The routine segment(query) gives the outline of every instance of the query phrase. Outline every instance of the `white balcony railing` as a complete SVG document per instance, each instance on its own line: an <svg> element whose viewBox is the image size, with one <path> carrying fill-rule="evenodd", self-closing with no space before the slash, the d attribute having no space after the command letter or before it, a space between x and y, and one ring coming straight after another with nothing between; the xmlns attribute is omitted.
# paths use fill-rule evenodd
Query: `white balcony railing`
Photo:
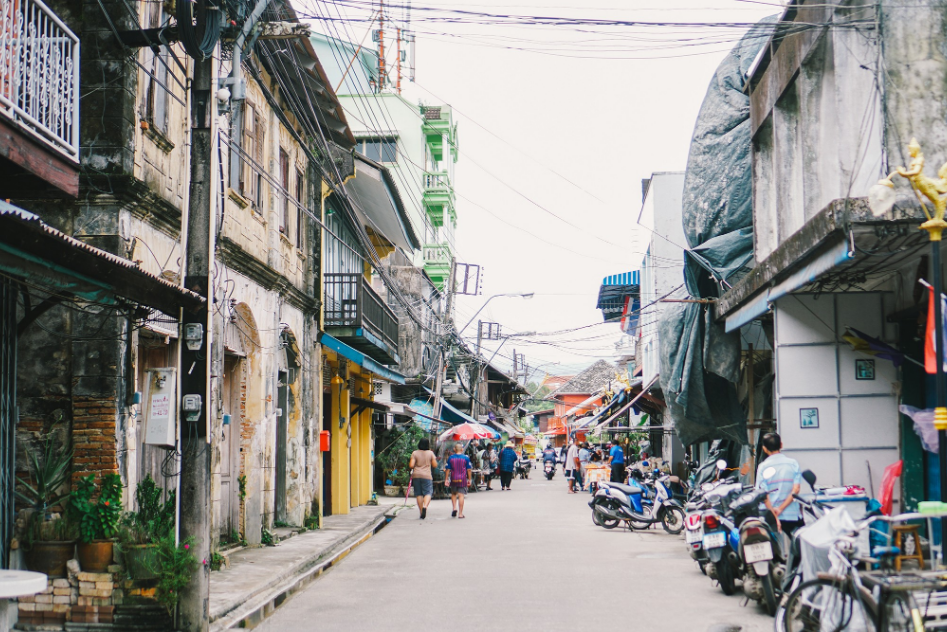
<svg viewBox="0 0 947 632"><path fill-rule="evenodd" d="M429 189L450 188L450 181L448 173L439 173L425 172L424 177L424 188Z"/></svg>
<svg viewBox="0 0 947 632"><path fill-rule="evenodd" d="M74 161L78 161L79 127L79 38L40 0L0 0L0 114L4 114L38 138Z"/></svg>

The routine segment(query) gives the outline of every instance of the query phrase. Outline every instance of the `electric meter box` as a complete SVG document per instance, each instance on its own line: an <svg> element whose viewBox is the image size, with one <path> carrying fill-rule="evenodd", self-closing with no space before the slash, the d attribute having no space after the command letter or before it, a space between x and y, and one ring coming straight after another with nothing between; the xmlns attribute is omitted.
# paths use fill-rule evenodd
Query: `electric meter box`
<svg viewBox="0 0 947 632"><path fill-rule="evenodd" d="M144 439L144 444L173 448L176 444L178 413L176 390L177 380L175 368L146 369L145 400L143 417L145 422Z"/></svg>

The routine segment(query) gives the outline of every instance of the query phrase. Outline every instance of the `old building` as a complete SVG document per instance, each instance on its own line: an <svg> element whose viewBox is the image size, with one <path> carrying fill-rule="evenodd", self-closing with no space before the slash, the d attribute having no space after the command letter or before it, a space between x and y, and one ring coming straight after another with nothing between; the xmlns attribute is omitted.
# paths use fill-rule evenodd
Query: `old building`
<svg viewBox="0 0 947 632"><path fill-rule="evenodd" d="M753 168L753 270L719 298L716 314L730 332L759 321L773 346L773 412L789 453L817 473L824 484L859 484L878 490L884 467L904 458L903 499L909 508L920 498L936 497L937 457L925 450L908 417L899 414L900 403L921 409L933 407L933 385L916 362L923 359L918 314L925 313L928 294L918 280L930 280L927 235L916 228L925 218L907 181L895 175L894 206L873 215L866 199L872 186L900 165L906 166L916 157L907 151L913 137L920 143L929 175L947 159L945 115L947 58L943 56L943 14L935 7L896 2L879 5L857 2L845 8L801 2L786 9L780 23L824 23L828 27L776 37L759 53L748 74L749 114ZM899 365L863 352L856 342L867 338L895 346L908 359ZM918 24L928 25L922 40L917 37Z"/></svg>

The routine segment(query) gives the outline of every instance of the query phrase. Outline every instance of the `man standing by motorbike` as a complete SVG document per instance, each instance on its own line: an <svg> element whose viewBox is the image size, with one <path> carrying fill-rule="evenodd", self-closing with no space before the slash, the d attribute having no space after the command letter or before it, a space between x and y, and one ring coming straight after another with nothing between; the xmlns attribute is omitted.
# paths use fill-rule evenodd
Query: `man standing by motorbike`
<svg viewBox="0 0 947 632"><path fill-rule="evenodd" d="M566 475L569 485L569 493L576 493L576 480L581 486L581 480L579 470L578 450L574 441L570 441L567 453L565 467Z"/></svg>
<svg viewBox="0 0 947 632"><path fill-rule="evenodd" d="M611 468L610 482L621 483L625 483L625 457L618 438L616 437L611 440L612 446L609 453L608 462Z"/></svg>
<svg viewBox="0 0 947 632"><path fill-rule="evenodd" d="M769 492L764 502L767 509L771 511L776 520L776 527L790 535L803 524L799 505L792 496L800 492L802 479L799 465L797 461L781 453L782 444L780 435L774 432L765 434L762 438L762 448L767 457L759 466L756 474L757 488ZM768 478L762 475L770 468L775 469Z"/></svg>
<svg viewBox="0 0 947 632"><path fill-rule="evenodd" d="M590 460L589 442L583 442L578 452L579 464L579 477L580 491L585 491L586 481L586 469Z"/></svg>

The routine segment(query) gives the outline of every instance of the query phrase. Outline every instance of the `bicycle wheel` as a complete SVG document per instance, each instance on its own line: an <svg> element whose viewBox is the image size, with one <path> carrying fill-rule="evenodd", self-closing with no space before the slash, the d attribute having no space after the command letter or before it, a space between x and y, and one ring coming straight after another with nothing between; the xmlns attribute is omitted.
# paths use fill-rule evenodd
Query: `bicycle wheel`
<svg viewBox="0 0 947 632"><path fill-rule="evenodd" d="M840 632L851 629L873 632L876 630L872 617L866 610L860 599L853 595L849 583L840 584L826 579L816 579L801 583L789 596L786 602L783 623L783 632Z"/></svg>
<svg viewBox="0 0 947 632"><path fill-rule="evenodd" d="M909 592L888 592L884 598L881 614L883 618L881 629L887 632L924 632L923 617L915 601Z"/></svg>

